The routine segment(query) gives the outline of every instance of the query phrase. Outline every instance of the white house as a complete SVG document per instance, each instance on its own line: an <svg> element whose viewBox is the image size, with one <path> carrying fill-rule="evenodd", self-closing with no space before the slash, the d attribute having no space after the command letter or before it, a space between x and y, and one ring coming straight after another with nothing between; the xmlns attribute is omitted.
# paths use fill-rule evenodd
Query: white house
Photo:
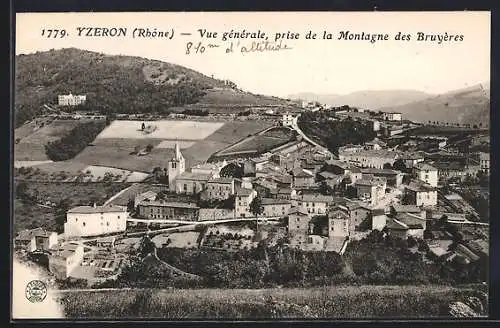
<svg viewBox="0 0 500 328"><path fill-rule="evenodd" d="M422 206L426 207L431 206L437 206L437 189L428 184L421 182L411 182L407 187L406 185L405 191L407 202L411 205Z"/></svg>
<svg viewBox="0 0 500 328"><path fill-rule="evenodd" d="M428 184L433 187L437 187L438 183L438 169L426 163L418 163L414 168L414 170L416 174L417 179Z"/></svg>
<svg viewBox="0 0 500 328"><path fill-rule="evenodd" d="M235 217L253 217L254 215L250 210L250 204L257 195L256 191L252 189L240 189L236 192L235 203Z"/></svg>
<svg viewBox="0 0 500 328"><path fill-rule="evenodd" d="M111 205L101 206L97 206L80 206L70 209L67 213L67 218L64 227L64 232L65 236L70 237L95 236L112 233L121 232L126 231L126 224L128 213L125 207Z"/></svg>
<svg viewBox="0 0 500 328"><path fill-rule="evenodd" d="M392 121L401 121L402 119L402 114L397 112L387 112L383 114L384 121L385 120Z"/></svg>
<svg viewBox="0 0 500 328"><path fill-rule="evenodd" d="M53 252L49 257L49 271L56 275L58 278L63 279L70 277L73 270L81 264L83 260L84 250L83 245L75 243L70 243L65 245L59 249Z"/></svg>
<svg viewBox="0 0 500 328"><path fill-rule="evenodd" d="M293 126L294 116L288 112L285 114L283 114L282 119L282 125L285 126Z"/></svg>
<svg viewBox="0 0 500 328"><path fill-rule="evenodd" d="M71 93L67 95L59 95L58 98L58 105L61 106L74 106L78 105L83 104L86 102L86 95L72 95Z"/></svg>
<svg viewBox="0 0 500 328"><path fill-rule="evenodd" d="M292 206L291 201L286 199L272 198L263 198L262 201L263 211L263 215L267 217L281 217L286 215L290 210Z"/></svg>
<svg viewBox="0 0 500 328"><path fill-rule="evenodd" d="M480 170L485 173L488 174L489 174L490 168L490 153L480 152L479 157L480 155Z"/></svg>

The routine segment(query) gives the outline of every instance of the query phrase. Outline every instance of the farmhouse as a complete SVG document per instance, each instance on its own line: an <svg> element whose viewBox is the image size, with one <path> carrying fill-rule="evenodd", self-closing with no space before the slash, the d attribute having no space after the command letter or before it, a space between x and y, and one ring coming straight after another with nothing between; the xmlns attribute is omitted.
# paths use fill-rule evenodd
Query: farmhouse
<svg viewBox="0 0 500 328"><path fill-rule="evenodd" d="M335 206L332 210L329 211L328 216L328 237L342 237L344 238L349 235L349 216L344 207Z"/></svg>
<svg viewBox="0 0 500 328"><path fill-rule="evenodd" d="M388 218L385 213L383 209L377 209L372 211L372 224L371 229L373 230L377 230L381 231L386 225Z"/></svg>
<svg viewBox="0 0 500 328"><path fill-rule="evenodd" d="M110 205L104 206L95 206L80 206L70 209L67 213L67 219L64 225L64 235L71 237L94 236L118 232L122 232L126 230L126 222L128 214L126 208L119 206Z"/></svg>
<svg viewBox="0 0 500 328"><path fill-rule="evenodd" d="M47 250L53 248L58 242L58 236L56 232L49 232L42 228L38 228L30 230L23 230L15 237L14 241L16 249L23 249L27 251L32 252L38 250Z"/></svg>
<svg viewBox="0 0 500 328"><path fill-rule="evenodd" d="M177 202L173 202L161 200L155 201L148 201L146 200L138 204L139 211L139 215L144 218L151 219L176 220L197 221L199 213L199 208L196 204L192 203Z"/></svg>
<svg viewBox="0 0 500 328"><path fill-rule="evenodd" d="M425 158L424 154L420 152L404 152L400 154L400 158L404 163L407 168L412 168L418 164L419 163L423 162Z"/></svg>
<svg viewBox="0 0 500 328"><path fill-rule="evenodd" d="M134 198L134 205L136 208L138 204L145 200L149 200L151 201L156 199L157 193L153 191L146 191L146 192L139 194Z"/></svg>

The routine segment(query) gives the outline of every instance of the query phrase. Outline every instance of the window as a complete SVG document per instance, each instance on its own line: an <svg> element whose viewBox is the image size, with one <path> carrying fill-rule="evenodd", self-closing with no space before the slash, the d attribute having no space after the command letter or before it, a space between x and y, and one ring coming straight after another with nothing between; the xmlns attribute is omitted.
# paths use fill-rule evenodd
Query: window
<svg viewBox="0 0 500 328"><path fill-rule="evenodd" d="M301 228L299 227L301 226L297 225L297 229Z"/></svg>
<svg viewBox="0 0 500 328"><path fill-rule="evenodd" d="M296 221L299 222L300 220L300 218L297 218Z"/></svg>
<svg viewBox="0 0 500 328"><path fill-rule="evenodd" d="M120 218L119 214L117 218L120 219Z"/></svg>
<svg viewBox="0 0 500 328"><path fill-rule="evenodd" d="M109 226L109 222L107 222L106 225Z"/></svg>
<svg viewBox="0 0 500 328"><path fill-rule="evenodd" d="M176 163L174 162L172 162L172 168L175 169L176 167Z"/></svg>
<svg viewBox="0 0 500 328"><path fill-rule="evenodd" d="M184 191L187 191L187 184L184 184L183 189L184 187Z"/></svg>
<svg viewBox="0 0 500 328"><path fill-rule="evenodd" d="M75 218L75 222L78 222L78 218Z"/></svg>
<svg viewBox="0 0 500 328"><path fill-rule="evenodd" d="M86 225L86 223L84 221L83 224L84 228Z"/></svg>

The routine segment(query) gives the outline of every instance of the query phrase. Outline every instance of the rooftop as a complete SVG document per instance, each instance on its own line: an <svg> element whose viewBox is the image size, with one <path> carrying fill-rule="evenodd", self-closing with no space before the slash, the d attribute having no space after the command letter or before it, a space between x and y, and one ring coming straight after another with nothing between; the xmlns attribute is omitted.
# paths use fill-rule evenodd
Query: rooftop
<svg viewBox="0 0 500 328"><path fill-rule="evenodd" d="M335 174L332 173L327 171L322 171L324 172L319 173L320 176L326 179L343 179L343 176Z"/></svg>
<svg viewBox="0 0 500 328"><path fill-rule="evenodd" d="M385 178L381 177L373 177L367 178L363 177L362 179L355 182L356 185L369 186L377 186L385 184L387 182Z"/></svg>
<svg viewBox="0 0 500 328"><path fill-rule="evenodd" d="M209 180L208 181L209 185L211 183L228 184L229 184L233 183L234 179L233 178L225 177L222 177L218 178L213 178Z"/></svg>
<svg viewBox="0 0 500 328"><path fill-rule="evenodd" d="M179 180L183 180L202 181L208 181L212 176L209 174L196 173L188 172L184 172L176 178Z"/></svg>
<svg viewBox="0 0 500 328"><path fill-rule="evenodd" d="M78 206L73 208L68 211L68 214L82 214L103 213L109 213L126 212L126 208L122 207L123 206L111 205L107 205L105 206Z"/></svg>
<svg viewBox="0 0 500 328"><path fill-rule="evenodd" d="M36 228L36 229L20 231L17 237L15 238L18 240L30 240L34 237L44 237L48 238L54 232L46 231L45 229L41 228Z"/></svg>
<svg viewBox="0 0 500 328"><path fill-rule="evenodd" d="M422 170L437 171L437 168L434 167L427 163L418 163L416 166L416 168Z"/></svg>
<svg viewBox="0 0 500 328"><path fill-rule="evenodd" d="M293 176L296 177L314 177L314 174L311 172L307 170L299 168L293 170Z"/></svg>
<svg viewBox="0 0 500 328"><path fill-rule="evenodd" d="M434 191L437 189L425 183L419 181L419 182L412 181L407 187L406 185L406 189L416 192L425 192Z"/></svg>
<svg viewBox="0 0 500 328"><path fill-rule="evenodd" d="M247 197L251 195L254 191L253 189L243 188L236 190L236 195L239 196Z"/></svg>
<svg viewBox="0 0 500 328"><path fill-rule="evenodd" d="M289 204L291 203L290 200L283 199L269 198L262 198L262 205L272 205L285 204Z"/></svg>
<svg viewBox="0 0 500 328"><path fill-rule="evenodd" d="M415 205L408 205L394 204L396 205L392 205L392 207L396 213L400 213L404 212L409 213L421 213L422 210L418 207Z"/></svg>
<svg viewBox="0 0 500 328"><path fill-rule="evenodd" d="M378 174L383 175L394 175L399 174L399 171L394 170L390 169L386 169L370 168L361 168L361 173L366 174L370 174L374 175Z"/></svg>
<svg viewBox="0 0 500 328"><path fill-rule="evenodd" d="M408 213L398 213L396 217L396 219L400 222L405 224L408 228L413 229L423 229L425 224L426 220L418 216Z"/></svg>
<svg viewBox="0 0 500 328"><path fill-rule="evenodd" d="M299 201L300 200L308 202L326 202L328 203L333 202L333 198L334 197L325 195L317 194L303 194L298 197Z"/></svg>
<svg viewBox="0 0 500 328"><path fill-rule="evenodd" d="M188 208L195 209L200 208L194 203L175 202L171 202L162 200L147 201L146 199L146 201L142 201L137 205L146 206L158 206L163 207L184 208Z"/></svg>
<svg viewBox="0 0 500 328"><path fill-rule="evenodd" d="M290 215L294 214L295 215L299 215L308 216L308 212L304 209L301 207L292 207L288 213Z"/></svg>

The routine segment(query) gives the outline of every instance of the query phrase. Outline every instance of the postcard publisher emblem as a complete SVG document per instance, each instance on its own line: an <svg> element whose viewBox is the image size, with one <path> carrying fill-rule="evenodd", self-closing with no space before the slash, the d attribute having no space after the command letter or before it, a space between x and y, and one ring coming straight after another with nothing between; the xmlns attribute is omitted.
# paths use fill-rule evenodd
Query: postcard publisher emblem
<svg viewBox="0 0 500 328"><path fill-rule="evenodd" d="M47 294L47 289L46 285L43 281L37 280L32 280L27 284L25 292L26 296L26 297L30 302L35 303L41 302L46 298Z"/></svg>

